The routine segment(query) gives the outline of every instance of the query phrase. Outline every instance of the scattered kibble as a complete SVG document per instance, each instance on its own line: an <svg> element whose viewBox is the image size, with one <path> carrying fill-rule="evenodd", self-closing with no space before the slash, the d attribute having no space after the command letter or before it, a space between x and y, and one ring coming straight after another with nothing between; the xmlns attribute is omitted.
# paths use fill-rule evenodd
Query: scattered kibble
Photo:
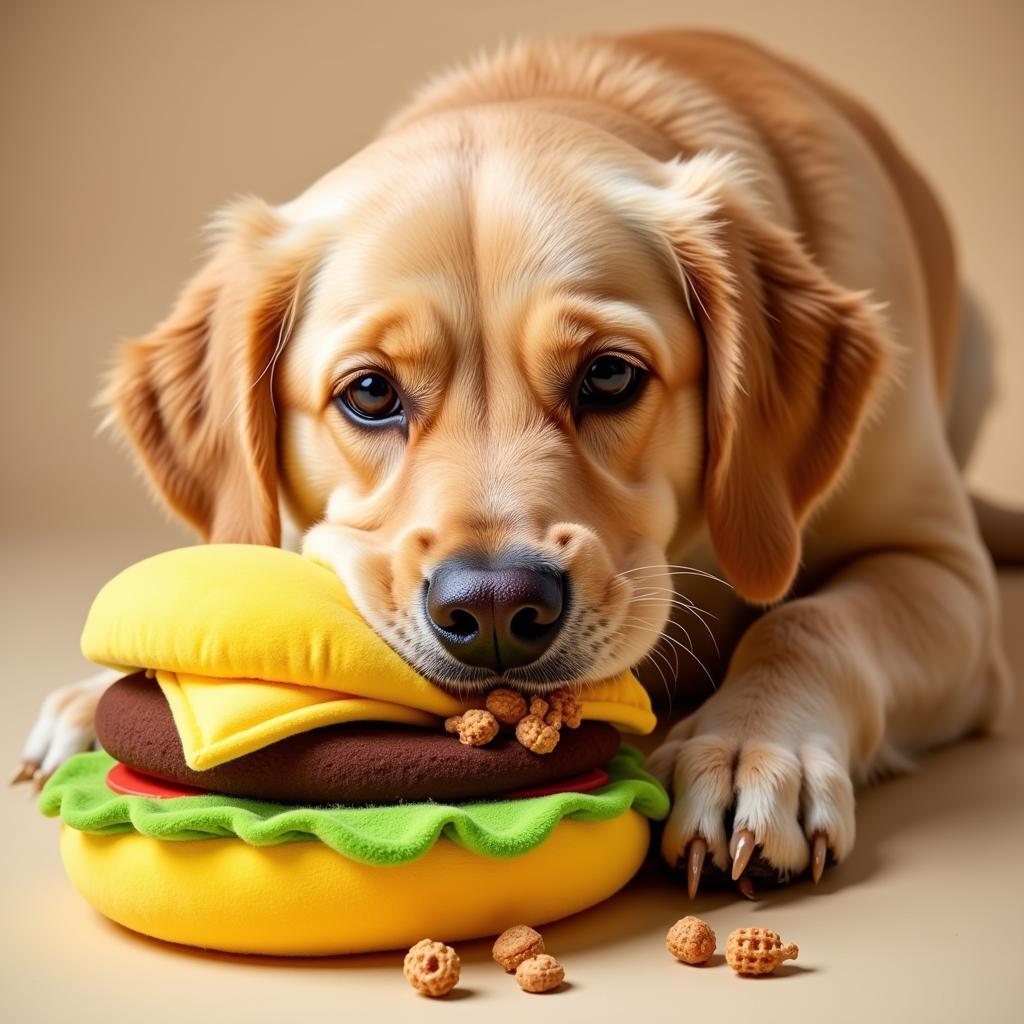
<svg viewBox="0 0 1024 1024"><path fill-rule="evenodd" d="M514 972L521 963L545 951L544 940L538 931L526 925L517 925L505 930L496 940L492 949L492 958L508 973Z"/></svg>
<svg viewBox="0 0 1024 1024"><path fill-rule="evenodd" d="M541 953L523 961L517 967L515 972L516 980L522 990L531 993L542 993L552 991L558 988L564 980L564 968L555 958L545 953Z"/></svg>
<svg viewBox="0 0 1024 1024"><path fill-rule="evenodd" d="M714 953L716 946L716 935L710 925L703 920L694 916L686 916L675 923L669 930L666 936L666 948L678 960L689 965L698 965L706 963Z"/></svg>
<svg viewBox="0 0 1024 1024"><path fill-rule="evenodd" d="M442 943L429 939L423 939L410 948L404 960L404 973L410 984L416 991L431 997L441 997L446 995L458 984L460 973L460 959L453 948Z"/></svg>
<svg viewBox="0 0 1024 1024"><path fill-rule="evenodd" d="M783 945L780 935L772 930L756 927L736 929L728 936L726 950L726 960L730 967L739 974L748 975L763 975L772 973L783 961L796 959L798 955L798 947L794 944Z"/></svg>

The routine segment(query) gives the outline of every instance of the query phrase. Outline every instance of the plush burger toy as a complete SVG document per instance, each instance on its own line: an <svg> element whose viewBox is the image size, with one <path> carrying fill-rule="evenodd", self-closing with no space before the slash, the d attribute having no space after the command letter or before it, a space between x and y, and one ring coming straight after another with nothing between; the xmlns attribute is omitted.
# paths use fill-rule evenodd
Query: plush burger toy
<svg viewBox="0 0 1024 1024"><path fill-rule="evenodd" d="M630 673L581 692L573 727L561 728L553 750L537 754L508 725L481 746L462 742L452 727L472 708L420 676L373 633L355 610L335 573L310 559L266 546L221 545L180 549L140 562L107 583L94 602L82 638L86 657L125 673L103 696L96 717L101 750L75 756L49 780L40 799L43 813L62 818L62 857L73 883L98 910L129 928L166 940L233 952L300 955L349 953L403 947L429 934L449 941L494 934L521 920L543 923L587 908L616 892L637 871L648 846L648 821L667 814L668 795L642 768L639 754L620 744L620 730L647 733L655 724L646 692Z"/></svg>

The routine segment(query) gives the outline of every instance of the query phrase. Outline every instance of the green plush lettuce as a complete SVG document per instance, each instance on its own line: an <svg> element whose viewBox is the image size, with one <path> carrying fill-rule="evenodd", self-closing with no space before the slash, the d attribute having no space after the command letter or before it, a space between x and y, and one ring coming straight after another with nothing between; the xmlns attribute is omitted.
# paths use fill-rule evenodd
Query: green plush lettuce
<svg viewBox="0 0 1024 1024"><path fill-rule="evenodd" d="M642 768L642 755L624 746L606 767L610 778L608 785L587 793L561 793L532 798L453 805L426 802L374 807L305 807L215 795L162 799L116 794L106 787L105 776L115 762L106 752L80 753L64 764L46 784L39 801L40 810L79 831L109 835L136 832L165 841L188 841L236 837L256 847L316 839L350 859L376 865L404 863L423 856L441 836L481 855L503 858L520 856L542 843L562 819L594 822L615 818L631 808L657 821L668 814L669 798L662 786Z"/></svg>

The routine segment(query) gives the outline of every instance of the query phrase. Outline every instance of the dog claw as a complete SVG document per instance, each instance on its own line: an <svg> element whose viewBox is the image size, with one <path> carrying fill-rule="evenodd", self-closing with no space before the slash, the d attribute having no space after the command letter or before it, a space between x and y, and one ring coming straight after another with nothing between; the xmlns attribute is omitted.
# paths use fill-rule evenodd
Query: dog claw
<svg viewBox="0 0 1024 1024"><path fill-rule="evenodd" d="M825 868L828 850L828 844L827 837L822 833L818 832L813 836L812 845L812 879L815 885L820 881Z"/></svg>
<svg viewBox="0 0 1024 1024"><path fill-rule="evenodd" d="M690 842L687 859L687 887L688 895L691 900L696 897L707 851L707 843L702 837L696 837Z"/></svg>
<svg viewBox="0 0 1024 1024"><path fill-rule="evenodd" d="M16 785L32 779L37 771L39 766L31 762L26 761L22 761L9 778L9 785Z"/></svg>
<svg viewBox="0 0 1024 1024"><path fill-rule="evenodd" d="M730 845L733 849L732 880L736 881L742 876L751 858L756 847L756 841L754 833L744 828L734 835Z"/></svg>

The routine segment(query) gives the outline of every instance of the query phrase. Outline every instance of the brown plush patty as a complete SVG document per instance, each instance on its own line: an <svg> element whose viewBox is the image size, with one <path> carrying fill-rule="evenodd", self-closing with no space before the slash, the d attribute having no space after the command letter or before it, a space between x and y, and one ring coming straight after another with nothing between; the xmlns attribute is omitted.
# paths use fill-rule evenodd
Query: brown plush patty
<svg viewBox="0 0 1024 1024"><path fill-rule="evenodd" d="M530 753L513 736L503 734L485 747L467 747L445 732L391 724L348 724L322 727L281 741L217 767L200 772L188 768L169 707L157 683L140 673L120 679L105 692L97 709L96 732L102 747L120 762L160 778L228 795L303 804L408 802L425 800L450 801L475 799L567 778L605 764L617 751L621 742L617 729L605 722L584 722L577 730L564 729L555 751L543 756Z"/></svg>

